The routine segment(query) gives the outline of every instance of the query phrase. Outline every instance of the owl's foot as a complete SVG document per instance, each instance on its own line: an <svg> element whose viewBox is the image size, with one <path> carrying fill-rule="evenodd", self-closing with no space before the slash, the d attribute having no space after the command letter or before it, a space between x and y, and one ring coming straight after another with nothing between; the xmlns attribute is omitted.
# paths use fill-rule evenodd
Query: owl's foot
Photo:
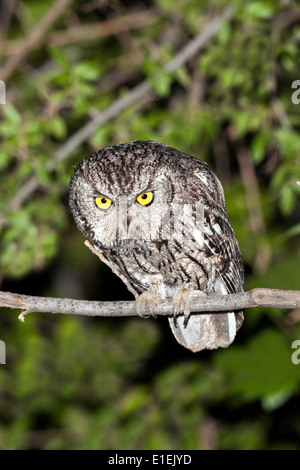
<svg viewBox="0 0 300 470"><path fill-rule="evenodd" d="M184 324L185 327L187 323L190 315L190 290L183 286L181 286L176 295L175 298L173 305L173 317L175 326L177 327L177 316L182 313L182 309L181 307L183 304Z"/></svg>
<svg viewBox="0 0 300 470"><path fill-rule="evenodd" d="M150 316L144 313L149 310L150 315L154 317L154 309L156 304L160 299L161 301L161 296L154 291L150 290L148 290L140 295L136 300L135 303L135 309L138 315L145 318L149 317Z"/></svg>
<svg viewBox="0 0 300 470"><path fill-rule="evenodd" d="M186 328L190 315L190 306L191 298L196 295L202 295L206 296L207 294L202 291L198 290L190 291L186 286L181 286L175 297L173 305L173 319L176 328L177 326L177 316L183 313L184 315L184 320L183 324ZM181 307L183 304L183 310Z"/></svg>

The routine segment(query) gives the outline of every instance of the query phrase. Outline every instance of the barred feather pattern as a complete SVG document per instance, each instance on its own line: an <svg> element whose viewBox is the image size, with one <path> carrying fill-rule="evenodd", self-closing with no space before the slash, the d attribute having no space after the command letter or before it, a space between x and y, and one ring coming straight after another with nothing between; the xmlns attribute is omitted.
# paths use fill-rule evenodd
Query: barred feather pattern
<svg viewBox="0 0 300 470"><path fill-rule="evenodd" d="M182 310L185 309L185 315L177 315L169 318L171 329L178 342L193 352L227 346L233 341L243 321L243 312L228 312L219 314L187 314L188 300L196 290L208 295L213 293L226 294L243 291L244 273L241 255L235 235L228 218L222 185L213 171L206 163L163 144L151 141L136 141L105 148L86 158L76 167L70 183L70 206L77 226L92 243L96 249L106 257L117 273L124 277L141 299L147 299L147 305L151 307L151 313L155 313L155 303L158 298L172 298L175 302L184 291ZM94 202L99 195L110 199L111 205L108 210L101 210ZM150 191L153 199L149 205L142 206L138 201L138 196Z"/></svg>

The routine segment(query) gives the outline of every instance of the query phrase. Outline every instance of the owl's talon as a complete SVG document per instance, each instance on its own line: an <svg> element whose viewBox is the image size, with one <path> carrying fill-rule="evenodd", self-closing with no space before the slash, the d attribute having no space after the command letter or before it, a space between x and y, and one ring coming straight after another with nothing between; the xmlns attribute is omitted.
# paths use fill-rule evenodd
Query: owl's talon
<svg viewBox="0 0 300 470"><path fill-rule="evenodd" d="M150 290L143 293L136 299L135 303L135 307L136 313L140 316L144 318L149 318L149 316L155 317L154 310L155 304L160 300L160 296L155 292ZM144 314L145 310L148 310L150 313L150 315Z"/></svg>
<svg viewBox="0 0 300 470"><path fill-rule="evenodd" d="M186 314L184 314L184 319L183 324L185 328L187 326L190 315L190 313Z"/></svg>
<svg viewBox="0 0 300 470"><path fill-rule="evenodd" d="M175 328L179 327L178 326L177 318L178 314L178 313L173 312L173 320Z"/></svg>
<svg viewBox="0 0 300 470"><path fill-rule="evenodd" d="M190 314L190 292L185 286L181 286L177 293L175 297L175 300L173 306L173 318L175 327L177 327L177 316L181 314L182 312L181 306L183 305L184 323L184 328L187 325Z"/></svg>
<svg viewBox="0 0 300 470"><path fill-rule="evenodd" d="M177 327L177 318L182 312L184 316L183 326L186 327L191 314L190 307L191 297L196 296L202 295L204 296L208 295L204 292L199 290L191 291L184 286L181 286L177 293L173 306L173 318L175 327ZM183 304L183 313L181 307Z"/></svg>

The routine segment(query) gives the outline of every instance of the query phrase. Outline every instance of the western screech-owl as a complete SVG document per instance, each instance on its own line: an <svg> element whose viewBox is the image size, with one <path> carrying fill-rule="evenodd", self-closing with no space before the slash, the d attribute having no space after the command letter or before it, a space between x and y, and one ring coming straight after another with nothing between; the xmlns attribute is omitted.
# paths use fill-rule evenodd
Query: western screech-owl
<svg viewBox="0 0 300 470"><path fill-rule="evenodd" d="M106 257L114 271L129 285L137 297L136 306L138 313L145 313L146 309L155 315L155 303L160 299L173 299L174 313L169 319L172 331L179 343L193 351L226 347L232 342L243 321L243 312L208 314L190 314L189 303L194 292L225 294L243 291L243 266L239 247L233 230L228 219L222 186L212 169L206 163L163 144L152 141L136 141L105 148L86 158L76 167L70 183L70 206L77 226L91 242L96 250ZM180 314L183 305L184 315Z"/></svg>

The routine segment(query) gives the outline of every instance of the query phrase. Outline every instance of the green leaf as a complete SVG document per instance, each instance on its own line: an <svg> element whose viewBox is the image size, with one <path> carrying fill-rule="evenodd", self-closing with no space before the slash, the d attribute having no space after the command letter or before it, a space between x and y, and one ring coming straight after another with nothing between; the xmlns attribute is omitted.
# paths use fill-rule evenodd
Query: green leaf
<svg viewBox="0 0 300 470"><path fill-rule="evenodd" d="M279 235L276 239L275 242L279 244L293 237L300 235L300 223L298 223L288 230Z"/></svg>
<svg viewBox="0 0 300 470"><path fill-rule="evenodd" d="M174 73L174 77L182 86L186 87L190 84L191 80L187 70L186 67L181 67Z"/></svg>
<svg viewBox="0 0 300 470"><path fill-rule="evenodd" d="M269 328L264 330L259 333L246 344L238 347L232 347L224 351L218 353L215 358L215 363L222 373L228 386L228 392L237 396L243 401L251 401L257 399L265 399L276 394L289 394L296 390L300 384L300 367L292 363L291 358L292 353L290 341L281 333L274 329Z"/></svg>
<svg viewBox="0 0 300 470"><path fill-rule="evenodd" d="M8 103L2 106L2 107L4 115L9 123L15 125L19 125L21 121L21 117L20 114L16 108L12 105Z"/></svg>
<svg viewBox="0 0 300 470"><path fill-rule="evenodd" d="M64 119L59 116L53 116L47 123L48 130L49 130L52 135L58 139L62 139L65 138L67 131L66 125Z"/></svg>
<svg viewBox="0 0 300 470"><path fill-rule="evenodd" d="M73 71L74 75L82 79L87 80L94 80L99 79L101 75L99 65L93 62L89 61L82 61L80 62L74 66Z"/></svg>
<svg viewBox="0 0 300 470"><path fill-rule="evenodd" d="M0 171L5 169L8 165L12 159L10 155L3 153L5 152L0 152Z"/></svg>
<svg viewBox="0 0 300 470"><path fill-rule="evenodd" d="M263 159L265 157L267 148L270 141L269 136L269 135L263 132L259 132L254 138L251 144L251 152L252 158L255 164L256 164L260 163Z"/></svg>
<svg viewBox="0 0 300 470"><path fill-rule="evenodd" d="M300 146L300 138L299 133L294 130L279 127L274 133L283 154L287 157L292 154L293 155L298 155Z"/></svg>
<svg viewBox="0 0 300 470"><path fill-rule="evenodd" d="M249 2L249 3L246 7L247 13L254 16L255 17L263 19L267 19L273 16L276 10L275 5L270 2L265 1L257 1Z"/></svg>
<svg viewBox="0 0 300 470"><path fill-rule="evenodd" d="M280 407L284 404L285 404L287 400L291 397L292 393L289 391L284 390L268 396L262 399L262 404L263 408L267 411L272 411Z"/></svg>
<svg viewBox="0 0 300 470"><path fill-rule="evenodd" d="M51 181L51 177L48 170L47 171L46 164L47 159L48 158L44 157L36 160L34 167L35 172L36 176L40 182L44 185L49 185L50 181Z"/></svg>
<svg viewBox="0 0 300 470"><path fill-rule="evenodd" d="M138 413L139 409L147 403L149 399L149 395L147 390L142 385L130 391L123 397L122 404L121 412L123 418L134 413Z"/></svg>
<svg viewBox="0 0 300 470"><path fill-rule="evenodd" d="M63 49L54 47L50 47L49 50L50 55L65 69L68 69L70 66L71 65L69 60Z"/></svg>
<svg viewBox="0 0 300 470"><path fill-rule="evenodd" d="M166 72L162 72L151 75L149 79L151 84L153 88L158 95L162 97L166 97L169 94L172 81L172 78L170 74Z"/></svg>
<svg viewBox="0 0 300 470"><path fill-rule="evenodd" d="M295 205L296 201L296 197L295 193L291 187L288 184L284 186L283 185L280 191L280 208L283 215L289 215L292 211Z"/></svg>

